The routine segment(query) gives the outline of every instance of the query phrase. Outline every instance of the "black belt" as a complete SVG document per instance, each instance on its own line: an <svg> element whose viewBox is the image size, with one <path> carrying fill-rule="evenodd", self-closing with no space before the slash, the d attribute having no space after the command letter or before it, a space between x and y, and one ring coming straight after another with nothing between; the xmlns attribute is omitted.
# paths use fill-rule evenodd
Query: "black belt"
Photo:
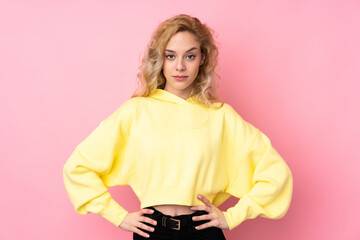
<svg viewBox="0 0 360 240"><path fill-rule="evenodd" d="M209 221L210 220L193 221L191 217L196 216L207 214L209 213L205 211L197 211L191 214L187 215L172 216L164 214L152 207L147 207L145 208L154 210L154 213L150 214L144 214L144 216L146 216L157 221L157 225L159 225L163 227L175 230L181 230L191 228L200 225Z"/></svg>

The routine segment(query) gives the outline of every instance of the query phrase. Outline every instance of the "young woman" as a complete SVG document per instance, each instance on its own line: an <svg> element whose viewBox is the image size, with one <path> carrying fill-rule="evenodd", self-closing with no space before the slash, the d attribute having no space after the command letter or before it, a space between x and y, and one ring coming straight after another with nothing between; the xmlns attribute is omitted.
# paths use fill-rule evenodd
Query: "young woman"
<svg viewBox="0 0 360 240"><path fill-rule="evenodd" d="M161 23L153 35L144 58L139 76L140 84L135 94L107 118L84 140L78 145L64 166L64 184L76 211L80 214L95 213L101 215L115 225L127 231L133 232L133 239L225 239L222 229L231 230L245 220L261 216L271 218L281 218L286 212L290 203L292 192L292 175L285 162L272 146L269 140L263 133L240 117L231 106L219 100L216 93L215 72L218 51L213 38L211 29L194 17L182 14L173 17ZM107 189L116 185L130 185L141 202L141 210L129 213L112 198ZM240 199L235 206L223 211L216 208L232 195Z"/></svg>

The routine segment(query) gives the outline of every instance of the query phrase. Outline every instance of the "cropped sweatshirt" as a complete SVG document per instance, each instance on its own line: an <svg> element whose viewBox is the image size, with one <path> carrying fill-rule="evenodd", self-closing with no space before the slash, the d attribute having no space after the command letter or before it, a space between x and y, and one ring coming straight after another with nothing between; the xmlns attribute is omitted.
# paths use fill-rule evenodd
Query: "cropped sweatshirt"
<svg viewBox="0 0 360 240"><path fill-rule="evenodd" d="M288 209L292 194L292 175L289 168L282 158L272 146L268 138L260 131L242 118L230 105L225 103L220 109L207 107L196 102L194 97L184 99L163 89L158 89L148 97L134 97L127 100L93 130L75 149L65 164L63 170L64 184L70 199L77 213L82 214L94 213L100 215L118 227L128 212L114 200L108 191L108 187L129 185L141 202L141 208L160 204L197 205L205 205L196 196L200 194L207 198L213 205L218 206L231 196L239 198L237 204L223 212L230 230L236 227L245 220L260 216L268 218L281 218Z"/></svg>

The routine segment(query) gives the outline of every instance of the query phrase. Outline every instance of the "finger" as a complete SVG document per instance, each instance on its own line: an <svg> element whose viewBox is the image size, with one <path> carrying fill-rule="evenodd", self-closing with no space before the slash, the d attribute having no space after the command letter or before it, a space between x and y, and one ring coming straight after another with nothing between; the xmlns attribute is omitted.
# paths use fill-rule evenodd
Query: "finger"
<svg viewBox="0 0 360 240"><path fill-rule="evenodd" d="M153 232L156 230L154 228L147 225L143 223L139 222L137 225L137 227L142 229L145 230L150 231L148 232Z"/></svg>
<svg viewBox="0 0 360 240"><path fill-rule="evenodd" d="M212 218L211 215L207 214L204 215L196 216L195 216L191 219L194 221L209 220L213 219Z"/></svg>
<svg viewBox="0 0 360 240"><path fill-rule="evenodd" d="M213 204L205 197L200 194L198 194L198 198L207 206L211 208L212 206L213 208Z"/></svg>
<svg viewBox="0 0 360 240"><path fill-rule="evenodd" d="M140 213L141 215L146 214L150 214L154 213L154 210L145 208L146 209L141 209Z"/></svg>
<svg viewBox="0 0 360 240"><path fill-rule="evenodd" d="M148 238L151 236L147 233L146 233L135 227L136 228L132 231L135 233L139 235L144 237Z"/></svg>
<svg viewBox="0 0 360 240"><path fill-rule="evenodd" d="M198 230L205 229L206 228L213 227L214 226L213 221L208 222L207 223L194 227Z"/></svg>
<svg viewBox="0 0 360 240"><path fill-rule="evenodd" d="M211 210L212 209L205 205L201 205L197 206L194 206L189 209L193 210L197 211L195 210L200 210L210 212Z"/></svg>
<svg viewBox="0 0 360 240"><path fill-rule="evenodd" d="M154 220L148 217L142 216L144 217L141 217L140 221L143 222L145 222L153 225L157 225L157 221Z"/></svg>

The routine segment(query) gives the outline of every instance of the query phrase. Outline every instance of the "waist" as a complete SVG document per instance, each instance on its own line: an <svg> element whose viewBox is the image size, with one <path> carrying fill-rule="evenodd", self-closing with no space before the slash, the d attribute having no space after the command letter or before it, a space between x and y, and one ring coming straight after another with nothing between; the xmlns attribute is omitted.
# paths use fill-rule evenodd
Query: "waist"
<svg viewBox="0 0 360 240"><path fill-rule="evenodd" d="M158 223L157 227L169 229L179 231L188 229L200 225L209 221L210 220L194 221L192 219L193 216L198 216L203 215L208 213L205 211L195 211L191 214L184 214L175 216L171 216L166 214L164 214L153 207L149 206L151 207L146 207L146 208L155 210L154 211L154 213L150 214L144 214L144 216L146 216L157 221ZM148 225L147 223L144 224Z"/></svg>
<svg viewBox="0 0 360 240"><path fill-rule="evenodd" d="M160 212L166 215L173 216L177 216L181 215L190 214L194 213L196 211L189 209L193 206L178 205L172 204L168 204L164 205L157 205L151 206Z"/></svg>

